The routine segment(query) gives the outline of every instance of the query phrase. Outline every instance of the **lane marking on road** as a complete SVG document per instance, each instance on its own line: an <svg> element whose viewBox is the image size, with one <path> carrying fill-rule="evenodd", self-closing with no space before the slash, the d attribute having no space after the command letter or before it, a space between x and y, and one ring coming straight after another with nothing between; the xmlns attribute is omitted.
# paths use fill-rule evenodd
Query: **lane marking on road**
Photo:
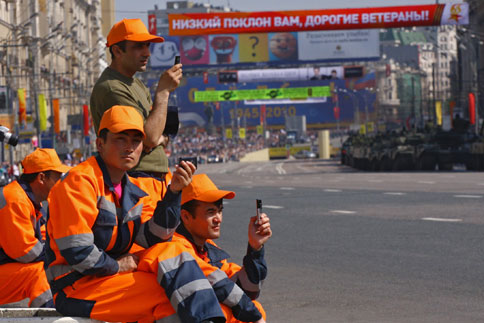
<svg viewBox="0 0 484 323"><path fill-rule="evenodd" d="M481 198L484 196L480 195L454 195L454 197L459 198Z"/></svg>
<svg viewBox="0 0 484 323"><path fill-rule="evenodd" d="M276 166L276 170L279 175L286 174L286 170L283 169L283 163L278 163Z"/></svg>
<svg viewBox="0 0 484 323"><path fill-rule="evenodd" d="M382 194L387 195L401 196L406 195L406 193L402 192L385 192Z"/></svg>
<svg viewBox="0 0 484 323"><path fill-rule="evenodd" d="M342 190L338 189L324 189L324 192L342 192Z"/></svg>
<svg viewBox="0 0 484 323"><path fill-rule="evenodd" d="M419 181L416 183L425 184L435 184L435 182L433 181Z"/></svg>
<svg viewBox="0 0 484 323"><path fill-rule="evenodd" d="M462 219L443 218L441 218L425 217L427 218L422 218L422 220L427 221L445 222L462 222Z"/></svg>
<svg viewBox="0 0 484 323"><path fill-rule="evenodd" d="M330 210L331 213L346 214L353 214L357 213L355 211L341 210Z"/></svg>
<svg viewBox="0 0 484 323"><path fill-rule="evenodd" d="M295 190L295 188L293 187L280 187L280 190Z"/></svg>
<svg viewBox="0 0 484 323"><path fill-rule="evenodd" d="M283 206L271 205L263 205L263 208L274 209L281 209L285 208Z"/></svg>

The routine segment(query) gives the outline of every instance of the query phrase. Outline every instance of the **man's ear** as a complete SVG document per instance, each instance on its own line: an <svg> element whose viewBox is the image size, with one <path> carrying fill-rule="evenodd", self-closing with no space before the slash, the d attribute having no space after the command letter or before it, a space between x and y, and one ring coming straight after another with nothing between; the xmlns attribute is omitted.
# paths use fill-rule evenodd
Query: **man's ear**
<svg viewBox="0 0 484 323"><path fill-rule="evenodd" d="M181 219L183 222L187 222L191 216L191 215L187 210L183 209L181 209Z"/></svg>
<svg viewBox="0 0 484 323"><path fill-rule="evenodd" d="M47 177L45 173L43 172L39 172L36 179L39 183L43 184L46 181Z"/></svg>
<svg viewBox="0 0 484 323"><path fill-rule="evenodd" d="M113 45L111 46L112 52L115 58L119 56L122 51L120 47L116 45Z"/></svg>
<svg viewBox="0 0 484 323"><path fill-rule="evenodd" d="M104 143L104 140L102 138L98 137L96 139L96 145L97 151L101 151Z"/></svg>

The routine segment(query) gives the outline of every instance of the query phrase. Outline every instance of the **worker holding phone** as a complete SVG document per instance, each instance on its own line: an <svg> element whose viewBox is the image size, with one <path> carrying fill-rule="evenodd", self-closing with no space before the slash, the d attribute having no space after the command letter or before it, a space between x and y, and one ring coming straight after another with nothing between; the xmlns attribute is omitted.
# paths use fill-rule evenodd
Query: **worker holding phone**
<svg viewBox="0 0 484 323"><path fill-rule="evenodd" d="M152 100L149 89L136 77L135 72L145 72L150 56L150 44L154 42L164 42L163 38L149 33L143 22L139 19L124 19L114 25L107 36L107 45L111 54L112 62L103 72L93 88L90 101L90 109L96 133L99 127L101 118L104 112L115 105L120 105L133 107L142 115L144 122L144 131L146 136L143 142L143 151L139 163L128 173L133 177L150 177L158 181L154 188L154 193L162 197L166 192L167 183L166 176L169 171L168 159L165 153L163 145L167 140L163 133L165 128L168 111L168 104L170 93L178 87L182 78L182 66L179 62L161 74Z"/></svg>
<svg viewBox="0 0 484 323"><path fill-rule="evenodd" d="M248 232L248 245L247 252L243 260L243 266L227 261L229 255L215 244L214 240L220 237L222 220L223 199L231 199L235 197L235 192L219 190L206 174L192 175L192 182L182 190L181 205L181 221L172 240L183 243L185 247L192 248L198 257L197 262L203 261L211 265L211 269L201 267L207 277L214 277L210 281L221 305L228 322L254 322L261 323L266 321L265 313L260 303L254 300L259 296L261 286L267 274L267 265L264 258L264 245L272 235L269 217L262 210L262 200L256 200L256 209L252 211L254 215L250 218Z"/></svg>

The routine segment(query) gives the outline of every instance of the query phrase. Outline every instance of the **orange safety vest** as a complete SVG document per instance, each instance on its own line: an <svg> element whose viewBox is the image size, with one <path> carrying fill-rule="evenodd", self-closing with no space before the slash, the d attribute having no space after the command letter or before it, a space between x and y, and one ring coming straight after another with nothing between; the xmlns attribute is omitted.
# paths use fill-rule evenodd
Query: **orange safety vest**
<svg viewBox="0 0 484 323"><path fill-rule="evenodd" d="M185 228L182 223L177 229L172 241L181 243L186 247L192 249L194 255L195 253L199 260L205 262L208 266L200 266L204 273L208 278L217 296L220 303L232 309L232 313L235 318L241 321L250 322L259 320L262 316L262 314L252 301L248 294L259 296L259 284L255 284L246 279L239 277L247 277L245 269L237 264L228 262L227 259L229 255L221 249L211 240L206 241L204 251L200 251L193 242L190 234ZM212 250L207 252L207 247Z"/></svg>
<svg viewBox="0 0 484 323"><path fill-rule="evenodd" d="M52 294L43 268L44 252L43 236L41 231L43 220L41 210L41 205L35 202L33 193L27 182L15 181L0 189L0 285L3 289L0 295L0 304L18 301L28 297L30 307L52 306Z"/></svg>
<svg viewBox="0 0 484 323"><path fill-rule="evenodd" d="M47 224L48 237L47 242L46 273L54 293L78 280L84 275L106 276L115 274L118 270L117 258L129 251L134 242L145 248L149 248L155 244L170 239L179 221L180 195L167 193L161 205L141 188L147 185L146 178L141 181L126 175L123 180L123 195L120 201L116 197L109 175L102 159L98 156L90 158L69 171L59 184L54 186L49 196L49 220Z"/></svg>
<svg viewBox="0 0 484 323"><path fill-rule="evenodd" d="M40 205L34 205L33 198L33 193L27 183L21 183L15 181L0 189L0 264L14 262L28 263L42 261L44 256L44 250L41 232L41 218Z"/></svg>

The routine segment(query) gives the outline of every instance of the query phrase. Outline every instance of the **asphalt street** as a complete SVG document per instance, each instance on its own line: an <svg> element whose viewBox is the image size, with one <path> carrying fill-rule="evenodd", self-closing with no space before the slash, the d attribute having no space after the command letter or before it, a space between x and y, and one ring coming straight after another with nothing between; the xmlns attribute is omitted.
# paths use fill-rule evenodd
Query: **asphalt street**
<svg viewBox="0 0 484 323"><path fill-rule="evenodd" d="M222 237L216 242L233 256L232 260L241 264L246 249L248 218L255 213L255 198L263 199L264 210L271 219L273 236L266 246L266 255L269 271L260 299L268 313L268 322L484 322L484 173L458 171L443 172L367 173L340 166L337 161L281 161L201 165L198 172L206 172L220 188L237 191L236 198L225 203Z"/></svg>

